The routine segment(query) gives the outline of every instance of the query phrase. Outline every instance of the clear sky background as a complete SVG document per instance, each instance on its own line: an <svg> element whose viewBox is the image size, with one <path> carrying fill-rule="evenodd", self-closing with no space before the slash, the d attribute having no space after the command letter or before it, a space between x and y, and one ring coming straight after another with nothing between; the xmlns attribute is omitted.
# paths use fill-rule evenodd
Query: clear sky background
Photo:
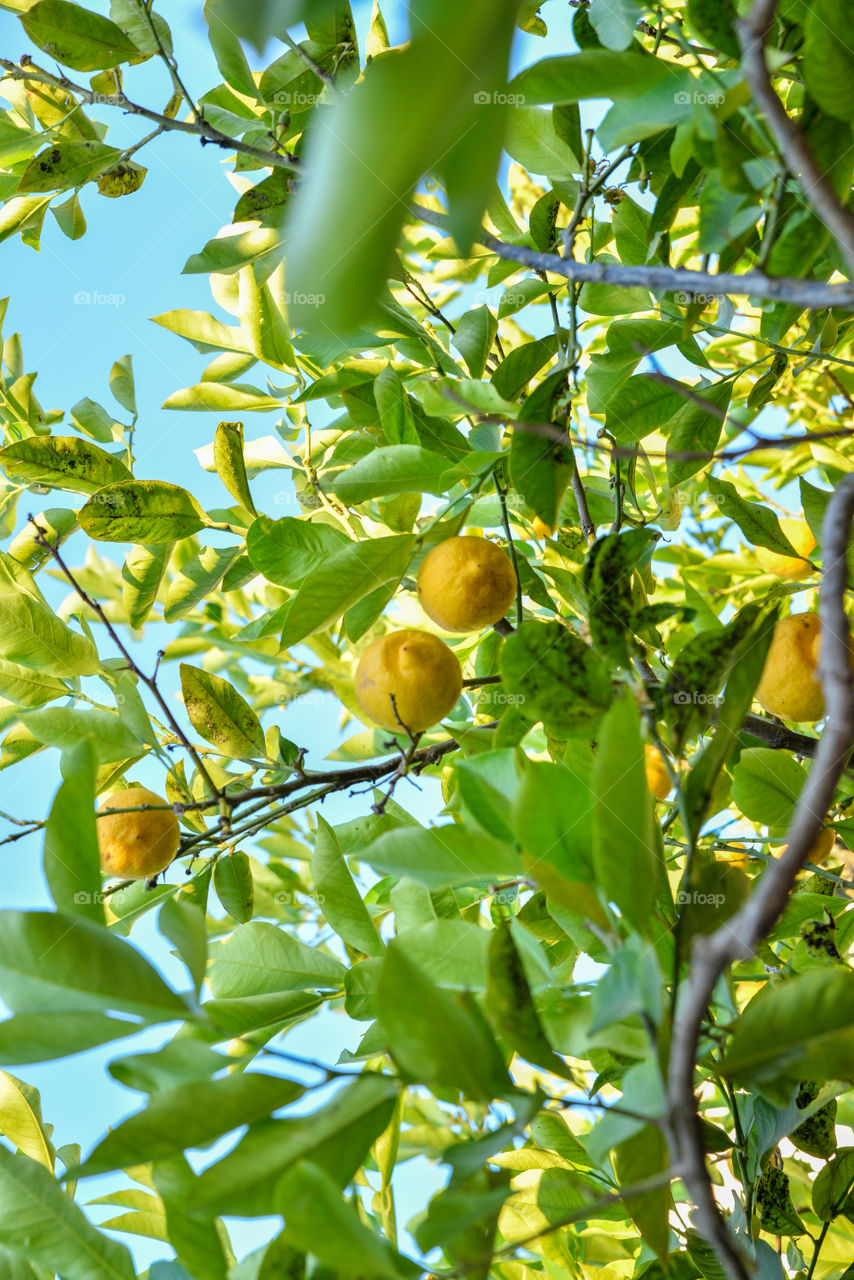
<svg viewBox="0 0 854 1280"><path fill-rule="evenodd" d="M37 255L16 237L1 244L2 293L11 295L4 333L21 332L26 369L39 371L35 391L44 407L68 409L86 395L113 407L107 378L114 359L133 353L140 418L135 440L137 476L172 480L187 487L207 507L230 502L216 477L203 471L193 451L210 442L219 414L164 411L159 407L172 391L195 382L207 361L182 340L151 323L150 316L179 307L216 311L205 276L180 275L185 261L231 219L236 194L226 175L230 164L223 154L184 135L166 134L137 157L149 169L140 192L117 201L105 200L90 186L81 193L88 233L75 243L66 239L49 213ZM110 1059L169 1038L163 1029L59 1063L13 1069L41 1090L44 1116L54 1127L54 1144L77 1142L88 1151L108 1127L137 1108L142 1098L113 1082L104 1069ZM207 43L201 3L171 0L166 9L182 74L192 93L200 95L221 81ZM45 816L58 782L58 754L48 749L0 777L0 808L26 816ZM29 908L50 905L41 870L41 840L33 837L2 849L2 907ZM277 715L284 735L309 748L315 765L340 741L340 708L331 696L323 706L293 704L281 713L266 713L265 724ZM288 1034L287 1050L334 1063L342 1047L355 1048L358 1025L327 1012ZM569 7L548 0L542 14L555 29L546 41L518 34L514 57L515 68L571 45ZM444 1179L444 1173L418 1160L400 1170L395 1181L401 1223L405 1223ZM164 67L151 62L126 73L126 90L133 99L161 109L172 92ZM131 939L156 958L168 978L180 986L186 976L156 932L153 912L135 925ZM263 473L252 482L258 508L275 516L285 514L280 495L291 486L284 471ZM425 823L435 817L440 804L435 783L425 779L423 792L409 786L398 798ZM15 59L29 49L25 34L14 15L0 11L0 50ZM238 1257L270 1236L276 1224L229 1222ZM143 123L103 108L99 114L110 123L109 142L122 146L143 136ZM171 1252L164 1244L122 1235L140 1268ZM405 35L403 0L390 0L382 6L393 44ZM252 413L244 418L247 440L273 434L273 415ZM43 501L25 494L19 503L17 529L39 505L63 505L63 495L53 493ZM334 796L323 811L333 821L354 815L358 802ZM115 1188L114 1177L89 1180L77 1195L84 1200ZM134 776L162 790L162 776L156 766L134 768ZM370 3L353 4L360 38L368 27ZM79 536L68 542L70 564L81 563L86 541ZM161 639L151 627L142 648L150 663ZM99 551L120 561L128 548L100 544ZM164 688L175 690L174 671L164 667ZM98 1222L120 1210L96 1209L91 1215ZM282 49L269 49L263 61L271 61ZM81 302L80 295L112 301ZM260 382L259 365L249 376ZM108 5L89 2L104 13Z"/></svg>

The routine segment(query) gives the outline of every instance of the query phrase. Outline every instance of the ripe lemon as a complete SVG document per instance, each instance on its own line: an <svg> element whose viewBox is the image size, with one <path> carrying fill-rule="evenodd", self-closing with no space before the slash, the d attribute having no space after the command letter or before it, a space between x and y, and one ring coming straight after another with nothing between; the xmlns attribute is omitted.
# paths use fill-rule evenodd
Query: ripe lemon
<svg viewBox="0 0 854 1280"><path fill-rule="evenodd" d="M664 759L658 747L647 743L644 748L645 756L645 769L647 784L654 797L659 800L664 800L670 792L673 784Z"/></svg>
<svg viewBox="0 0 854 1280"><path fill-rule="evenodd" d="M798 581L809 577L813 571L805 559L799 559L777 553L763 547L755 547L756 558L765 570L787 580ZM816 540L806 521L801 518L782 518L779 522L781 529L799 555L806 558L815 548Z"/></svg>
<svg viewBox="0 0 854 1280"><path fill-rule="evenodd" d="M835 831L831 828L823 828L816 839L809 852L807 861L819 865L829 856L835 844ZM787 846L780 846L770 850L776 857L784 853Z"/></svg>
<svg viewBox="0 0 854 1280"><path fill-rule="evenodd" d="M445 717L454 706L462 691L462 673L459 661L451 649L436 635L413 629L403 629L383 636L370 644L360 658L355 675L355 693L360 706L368 718L381 727L398 733L404 727L414 734L432 726Z"/></svg>
<svg viewBox="0 0 854 1280"><path fill-rule="evenodd" d="M472 536L460 536L447 539L431 549L423 561L417 580L418 595L425 613L439 626L446 630L460 633L482 629L503 618L514 599L516 591L516 578L512 563L506 552L484 538Z"/></svg>
<svg viewBox="0 0 854 1280"><path fill-rule="evenodd" d="M160 809L114 814L98 818L96 824L102 871L105 875L116 875L124 879L149 879L163 871L174 859L179 847L180 831L178 819L171 810ZM145 788L133 787L107 795L99 806L99 811L108 808L124 809L144 805L163 805L167 803L163 798Z"/></svg>
<svg viewBox="0 0 854 1280"><path fill-rule="evenodd" d="M809 612L785 617L776 624L761 677L754 694L755 698L766 711L792 721L802 722L819 720L824 714L824 701L821 686L816 674L820 639L820 621L817 613Z"/></svg>

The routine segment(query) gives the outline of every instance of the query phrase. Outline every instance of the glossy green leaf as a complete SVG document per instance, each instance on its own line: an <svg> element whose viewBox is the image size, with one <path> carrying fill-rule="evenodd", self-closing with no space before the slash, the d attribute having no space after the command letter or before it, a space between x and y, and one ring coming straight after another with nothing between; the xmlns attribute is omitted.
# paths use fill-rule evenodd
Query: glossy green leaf
<svg viewBox="0 0 854 1280"><path fill-rule="evenodd" d="M19 182L18 190L23 193L36 193L80 187L113 165L121 153L115 148L94 141L79 141L49 147L37 154L27 167ZM40 5L52 0L39 0Z"/></svg>
<svg viewBox="0 0 854 1280"><path fill-rule="evenodd" d="M104 486L131 478L130 472L121 460L85 440L74 437L50 436L35 436L13 442L0 449L0 465L9 477L32 483L36 483L90 495Z"/></svg>
<svg viewBox="0 0 854 1280"><path fill-rule="evenodd" d="M47 745L67 750L90 739L96 761L101 764L135 757L143 754L143 744L118 713L95 708L82 710L73 707L51 707L25 712L24 719L27 727L38 739Z"/></svg>
<svg viewBox="0 0 854 1280"><path fill-rule="evenodd" d="M70 1280L134 1280L135 1271L130 1255L124 1246L108 1238L90 1224L77 1204L66 1195L59 1182L41 1165L25 1155L14 1155L0 1146L0 1245L44 1268L50 1273L57 1272Z"/></svg>
<svg viewBox="0 0 854 1280"><path fill-rule="evenodd" d="M211 673L181 663L180 673L183 700L193 727L223 755L250 758L265 757L264 734L255 712L229 682Z"/></svg>
<svg viewBox="0 0 854 1280"><path fill-rule="evenodd" d="M185 1000L169 988L157 972L134 947L87 920L46 911L27 912L8 910L0 912L0 996L14 1013L29 1014L85 1012L89 1010L127 1012L152 1021L166 1021L187 1016Z"/></svg>
<svg viewBox="0 0 854 1280"><path fill-rule="evenodd" d="M156 1093L144 1109L118 1124L95 1148L75 1175L86 1176L166 1158L187 1148L205 1148L232 1129L264 1119L302 1096L304 1089L294 1081L275 1075L247 1072L214 1080L196 1080Z"/></svg>
<svg viewBox="0 0 854 1280"><path fill-rule="evenodd" d="M343 965L331 955L317 947L312 947L266 923L252 922L237 928L229 939L214 946L209 980L212 993L216 999L268 994L314 988L333 989L342 985L345 970Z"/></svg>
<svg viewBox="0 0 854 1280"><path fill-rule="evenodd" d="M240 924L246 923L252 918L254 898L254 886L250 861L247 854L240 850L235 850L227 857L220 857L214 868L214 887L220 902L234 921Z"/></svg>
<svg viewBox="0 0 854 1280"><path fill-rule="evenodd" d="M148 545L167 542L188 536L200 530L207 522L205 515L191 494L182 488L164 481L132 481L109 484L91 497L78 514L81 527L95 540L136 542Z"/></svg>
<svg viewBox="0 0 854 1280"><path fill-rule="evenodd" d="M136 60L140 52L118 24L67 0L39 0L20 17L27 34L34 43L52 57L79 71L90 71L113 67L122 62Z"/></svg>
<svg viewBox="0 0 854 1280"><path fill-rule="evenodd" d="M263 514L252 523L247 534L247 552L254 567L270 581L283 586L296 587L334 553L347 545L350 539L340 530L324 524L312 523L293 517L287 517L275 521Z"/></svg>
<svg viewBox="0 0 854 1280"><path fill-rule="evenodd" d="M400 828L386 832L359 853L359 859L386 875L406 876L432 889L468 885L482 885L519 874L523 865L519 853L513 846L497 840L471 827L445 825L428 829Z"/></svg>
<svg viewBox="0 0 854 1280"><path fill-rule="evenodd" d="M63 781L53 801L46 825L43 857L45 877L57 908L71 916L79 915L99 923L104 923L99 852L94 812L96 783L96 754L94 737L82 737L74 747L66 747L63 756Z"/></svg>
<svg viewBox="0 0 854 1280"><path fill-rule="evenodd" d="M371 957L383 954L384 947L351 875L334 831L322 817L318 817L318 824L310 867L317 901L326 919L335 931L349 946Z"/></svg>

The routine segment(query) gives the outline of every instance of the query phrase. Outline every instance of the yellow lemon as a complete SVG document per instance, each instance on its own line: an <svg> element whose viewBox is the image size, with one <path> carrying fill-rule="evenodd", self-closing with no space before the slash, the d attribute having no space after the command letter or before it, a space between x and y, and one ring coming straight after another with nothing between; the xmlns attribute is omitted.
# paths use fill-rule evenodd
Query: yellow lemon
<svg viewBox="0 0 854 1280"><path fill-rule="evenodd" d="M386 634L367 647L358 664L355 677L355 693L360 706L370 720L381 727L396 732L404 729L417 733L435 724L446 716L454 706L462 691L462 673L459 661L451 649L435 635L414 629L405 629Z"/></svg>
<svg viewBox="0 0 854 1280"><path fill-rule="evenodd" d="M644 746L645 758L645 770L647 783L650 791L656 799L664 800L672 789L671 777L662 754L656 746L648 744Z"/></svg>
<svg viewBox="0 0 854 1280"><path fill-rule="evenodd" d="M804 560L780 554L763 547L755 547L756 558L765 570L787 580L798 581L809 577L813 571L806 559L816 546L816 540L806 521L801 518L782 518L779 522L781 529L793 547Z"/></svg>
<svg viewBox="0 0 854 1280"><path fill-rule="evenodd" d="M149 879L163 871L173 860L179 848L180 832L178 819L171 810L158 809L145 811L118 813L98 818L96 824L102 871L105 875L116 875L123 879ZM165 805L167 801L145 788L133 787L106 796L99 806L99 811L108 808L125 809L145 805Z"/></svg>
<svg viewBox="0 0 854 1280"><path fill-rule="evenodd" d="M820 641L820 621L817 613L808 612L785 617L776 624L761 676L754 695L762 707L772 714L797 722L818 720L824 715L824 701L821 686L816 674Z"/></svg>
<svg viewBox="0 0 854 1280"><path fill-rule="evenodd" d="M835 844L835 831L831 828L823 828L816 839L809 852L807 861L817 865L821 864L830 854ZM776 856L782 855L788 846L779 846L770 851Z"/></svg>
<svg viewBox="0 0 854 1280"><path fill-rule="evenodd" d="M470 536L448 538L430 550L423 562L417 580L418 595L425 613L439 626L446 630L460 633L483 629L504 616L515 598L516 578L512 563L506 552L485 538Z"/></svg>

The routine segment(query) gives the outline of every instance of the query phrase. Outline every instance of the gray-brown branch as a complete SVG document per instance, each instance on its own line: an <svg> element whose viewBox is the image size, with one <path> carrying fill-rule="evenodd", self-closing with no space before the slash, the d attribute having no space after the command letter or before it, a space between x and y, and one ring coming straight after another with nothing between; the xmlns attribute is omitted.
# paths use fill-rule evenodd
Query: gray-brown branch
<svg viewBox="0 0 854 1280"><path fill-rule="evenodd" d="M822 640L819 671L828 718L817 744L814 763L795 810L783 855L771 861L745 905L711 936L695 938L688 975L682 985L674 1018L668 1081L668 1105L671 1145L683 1171L683 1180L694 1203L696 1227L716 1250L729 1280L750 1280L747 1263L730 1235L714 1195L706 1167L704 1142L694 1089L694 1075L701 1030L717 980L733 961L750 957L782 913L797 874L806 863L854 744L854 698L848 621L843 607L847 585L847 557L854 506L854 475L846 475L829 502L822 527L824 565L819 606Z"/></svg>
<svg viewBox="0 0 854 1280"><path fill-rule="evenodd" d="M777 0L756 0L746 18L735 23L742 52L742 67L753 96L761 108L786 167L798 180L804 195L817 216L834 238L844 256L850 275L854 275L854 215L841 204L830 180L818 164L806 138L797 123L790 117L773 87L765 56L765 43L777 9Z"/></svg>

